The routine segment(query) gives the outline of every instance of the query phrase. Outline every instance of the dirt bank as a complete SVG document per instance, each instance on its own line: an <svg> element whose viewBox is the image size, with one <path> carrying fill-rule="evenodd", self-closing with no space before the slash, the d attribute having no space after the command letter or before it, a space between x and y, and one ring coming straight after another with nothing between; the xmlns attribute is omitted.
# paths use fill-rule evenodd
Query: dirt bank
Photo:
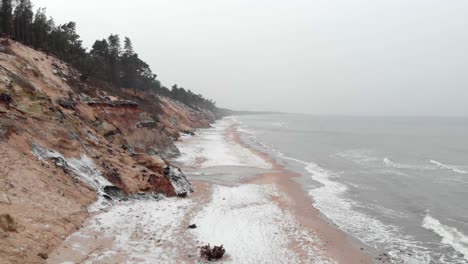
<svg viewBox="0 0 468 264"><path fill-rule="evenodd" d="M166 159L178 154L178 150L173 143L181 134L202 127L207 127L217 116L212 112L187 106L179 102L148 92L144 93L81 81L79 73L68 65L52 56L35 50L11 40L8 45L0 47L0 242L0 259L7 263L43 263L50 252L70 234L80 228L89 213L88 207L96 201L104 201L125 195L131 195L144 192L159 193L169 196L183 195L190 188L177 168L170 167Z"/></svg>

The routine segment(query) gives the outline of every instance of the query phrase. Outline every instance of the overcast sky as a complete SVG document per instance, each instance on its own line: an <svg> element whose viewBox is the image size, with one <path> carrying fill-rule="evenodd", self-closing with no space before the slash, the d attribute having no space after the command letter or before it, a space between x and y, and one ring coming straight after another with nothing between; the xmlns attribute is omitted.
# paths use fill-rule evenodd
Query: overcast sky
<svg viewBox="0 0 468 264"><path fill-rule="evenodd" d="M169 86L175 83L217 101L218 106L236 109L281 111L320 114L371 115L468 115L468 0L308 0L196 0L33 0L35 7L44 6L57 23L76 20L79 32L86 46L90 47L95 39L102 38L114 33L130 37L141 58L149 63L164 85Z"/></svg>

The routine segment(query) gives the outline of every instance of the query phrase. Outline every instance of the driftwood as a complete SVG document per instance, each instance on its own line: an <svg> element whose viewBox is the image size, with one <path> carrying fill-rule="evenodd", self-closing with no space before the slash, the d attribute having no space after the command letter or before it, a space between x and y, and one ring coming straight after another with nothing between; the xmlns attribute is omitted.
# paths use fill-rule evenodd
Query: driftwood
<svg viewBox="0 0 468 264"><path fill-rule="evenodd" d="M212 249L209 243L208 245L202 246L200 250L200 253L201 257L206 259L209 261L218 260L216 259L221 259L225 253L225 248L224 250L223 245L219 246L214 246Z"/></svg>

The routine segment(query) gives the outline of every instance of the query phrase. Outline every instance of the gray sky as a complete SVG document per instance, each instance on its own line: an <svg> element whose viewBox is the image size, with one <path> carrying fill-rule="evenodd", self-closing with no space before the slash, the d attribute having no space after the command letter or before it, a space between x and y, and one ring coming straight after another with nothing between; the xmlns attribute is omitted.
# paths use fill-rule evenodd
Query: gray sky
<svg viewBox="0 0 468 264"><path fill-rule="evenodd" d="M468 0L311 0L307 1L291 0L132 0L33 0L35 7L44 6L59 24L70 20L78 22L78 31L88 48L97 39L116 33L131 38L140 57L149 63L164 85L170 86L174 83L216 100L219 106L235 109L285 111L318 114L375 115L468 115Z"/></svg>

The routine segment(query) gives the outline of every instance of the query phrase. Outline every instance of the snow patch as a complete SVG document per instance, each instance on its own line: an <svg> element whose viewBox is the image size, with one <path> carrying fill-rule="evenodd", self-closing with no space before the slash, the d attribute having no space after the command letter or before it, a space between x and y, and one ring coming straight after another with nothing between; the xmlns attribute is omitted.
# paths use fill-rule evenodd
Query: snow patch
<svg viewBox="0 0 468 264"><path fill-rule="evenodd" d="M86 256L86 263L117 263L121 257L133 263L181 263L177 258L183 253L179 252L181 240L177 234L184 228L181 224L185 215L192 203L190 199L169 198L157 201L149 199L145 200L133 200L117 204L91 218L87 225L67 238L65 245L73 248L73 257L81 255ZM101 248L91 241L96 240L112 241L109 248ZM83 243L83 238L89 242Z"/></svg>
<svg viewBox="0 0 468 264"><path fill-rule="evenodd" d="M234 139L226 135L226 129L236 124L235 119L229 118L224 118L214 124L212 128L199 130L196 136L191 137L187 136L181 137L182 141L176 144L182 154L175 161L191 167L200 168L204 168L220 166L242 166L259 168L264 169L271 169L272 165L248 149L243 147L235 142Z"/></svg>
<svg viewBox="0 0 468 264"><path fill-rule="evenodd" d="M100 172L97 168L93 160L84 154L78 159L73 158L67 159L60 153L54 150L48 150L38 145L34 144L32 146L32 153L40 160L46 163L48 159L53 159L56 165L72 172L75 177L84 182L96 190L99 199L87 209L92 212L97 211L107 206L109 203L103 196L107 194L104 191L104 187L109 186L113 186Z"/></svg>
<svg viewBox="0 0 468 264"><path fill-rule="evenodd" d="M223 244L226 251L226 256L234 263L298 263L302 262L309 263L328 263L329 261L321 256L318 249L313 245L320 242L315 236L299 226L294 220L291 214L283 210L271 201L271 197L281 195L273 185L243 185L236 187L215 186L211 202L191 220L199 227L192 231L198 241L215 245ZM307 252L308 256L300 259L291 249L292 237L294 242Z"/></svg>

